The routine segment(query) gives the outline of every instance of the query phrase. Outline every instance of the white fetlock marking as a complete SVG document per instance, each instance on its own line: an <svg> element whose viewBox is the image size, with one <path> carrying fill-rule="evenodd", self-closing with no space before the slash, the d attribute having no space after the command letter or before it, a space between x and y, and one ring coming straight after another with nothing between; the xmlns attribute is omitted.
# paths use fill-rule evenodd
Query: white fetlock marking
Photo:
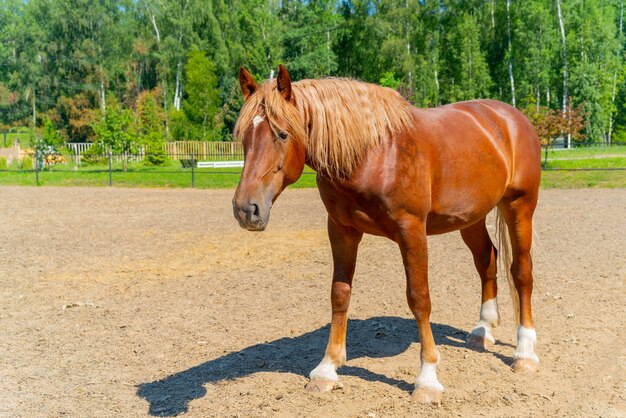
<svg viewBox="0 0 626 418"><path fill-rule="evenodd" d="M539 359L535 353L535 347L537 339L536 332L534 328L526 328L522 326L519 326L517 336L517 347L514 356L515 359L527 359L532 360L539 363Z"/></svg>
<svg viewBox="0 0 626 418"><path fill-rule="evenodd" d="M488 300L481 305L480 317L480 321L488 322L492 327L496 327L499 323L499 314L497 300L496 298Z"/></svg>
<svg viewBox="0 0 626 418"><path fill-rule="evenodd" d="M311 371L309 376L311 380L325 380L336 381L340 380L336 372L336 369L333 363L324 359L316 368Z"/></svg>
<svg viewBox="0 0 626 418"><path fill-rule="evenodd" d="M496 342L492 332L493 328L499 323L499 315L497 301L495 298L484 302L481 306L479 321L476 326L472 329L471 334L482 337L494 343Z"/></svg>
<svg viewBox="0 0 626 418"><path fill-rule="evenodd" d="M421 362L421 370L419 375L416 380L416 388L424 388L433 389L440 392L444 392L444 386L438 381L436 373L436 369L439 362L439 353L437 363Z"/></svg>
<svg viewBox="0 0 626 418"><path fill-rule="evenodd" d="M261 123L264 121L263 117L262 117L258 115L254 117L253 122L253 128L255 128Z"/></svg>

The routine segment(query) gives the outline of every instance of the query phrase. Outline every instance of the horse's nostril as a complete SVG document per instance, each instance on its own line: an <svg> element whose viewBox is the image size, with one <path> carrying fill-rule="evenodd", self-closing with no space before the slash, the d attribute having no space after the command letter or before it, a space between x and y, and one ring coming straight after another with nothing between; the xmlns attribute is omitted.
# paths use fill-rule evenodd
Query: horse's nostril
<svg viewBox="0 0 626 418"><path fill-rule="evenodd" d="M250 206L251 211L250 212L252 216L259 217L260 215L259 207L257 204L253 203L251 203Z"/></svg>

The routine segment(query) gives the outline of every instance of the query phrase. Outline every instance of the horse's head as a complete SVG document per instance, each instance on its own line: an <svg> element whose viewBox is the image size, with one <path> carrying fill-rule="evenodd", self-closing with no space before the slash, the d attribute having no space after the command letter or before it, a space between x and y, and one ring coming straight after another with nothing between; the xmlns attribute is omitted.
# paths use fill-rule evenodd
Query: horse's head
<svg viewBox="0 0 626 418"><path fill-rule="evenodd" d="M263 231L268 222L272 204L283 190L299 178L303 170L305 162L304 129L302 118L297 109L293 93L289 73L281 64L276 80L257 85L254 79L244 68L240 68L239 79L244 98L244 103L235 127L235 137L242 141L244 150L244 167L239 184L232 201L234 214L241 227L253 231Z"/></svg>

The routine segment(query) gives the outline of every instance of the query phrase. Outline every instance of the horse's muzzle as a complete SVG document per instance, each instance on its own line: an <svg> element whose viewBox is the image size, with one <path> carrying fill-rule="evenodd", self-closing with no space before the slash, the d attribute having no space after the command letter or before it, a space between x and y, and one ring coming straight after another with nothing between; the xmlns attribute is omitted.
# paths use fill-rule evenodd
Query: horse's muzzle
<svg viewBox="0 0 626 418"><path fill-rule="evenodd" d="M270 208L265 205L260 205L256 202L252 201L238 202L233 199L233 213L238 222L241 227L250 231L262 231L266 228L269 218Z"/></svg>

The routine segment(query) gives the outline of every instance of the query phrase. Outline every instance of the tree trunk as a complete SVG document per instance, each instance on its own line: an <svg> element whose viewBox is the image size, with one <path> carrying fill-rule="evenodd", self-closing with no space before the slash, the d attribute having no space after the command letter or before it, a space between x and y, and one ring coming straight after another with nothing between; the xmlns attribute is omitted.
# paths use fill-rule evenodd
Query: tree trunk
<svg viewBox="0 0 626 418"><path fill-rule="evenodd" d="M541 87L537 86L536 95L536 112L539 112L540 104L540 88Z"/></svg>
<svg viewBox="0 0 626 418"><path fill-rule="evenodd" d="M563 53L563 92L562 107L563 117L568 117L567 113L568 93L568 69L567 60L566 37L564 27L564 23L561 8L561 1L557 0L557 10L562 41ZM571 144L571 136L568 131L567 142L567 147L569 148Z"/></svg>
<svg viewBox="0 0 626 418"><path fill-rule="evenodd" d="M179 61L177 65L176 78L175 86L174 107L177 111L180 111L180 107L182 94L182 90L180 78L181 78L181 71L182 63Z"/></svg>
<svg viewBox="0 0 626 418"><path fill-rule="evenodd" d="M513 107L516 107L515 86L513 71L513 65L512 48L511 37L510 14L510 4L511 0L507 0L506 6L507 8L507 28L508 44L509 60L508 64L511 92L511 102Z"/></svg>
<svg viewBox="0 0 626 418"><path fill-rule="evenodd" d="M35 88L33 84L32 91L32 115L33 129L33 133L36 126L36 105Z"/></svg>
<svg viewBox="0 0 626 418"><path fill-rule="evenodd" d="M623 30L623 0L620 3L620 21L619 19L618 45L617 56L619 57L622 47L622 43L621 39ZM612 111L609 117L609 122L607 139L606 143L610 146L612 142L613 120L613 113ZM615 103L616 95L616 88L618 72L615 68L613 80L612 94L611 99L613 104Z"/></svg>
<svg viewBox="0 0 626 418"><path fill-rule="evenodd" d="M331 69L329 68L331 67L330 58L331 47L330 42L330 33L328 29L327 29L326 33L327 47L327 76L330 76Z"/></svg>
<svg viewBox="0 0 626 418"><path fill-rule="evenodd" d="M435 103L436 105L440 105L441 104L440 99L440 86L438 77L437 62L436 57L433 61L435 66L434 73L434 80L436 88L436 99Z"/></svg>
<svg viewBox="0 0 626 418"><path fill-rule="evenodd" d="M100 88L100 107L103 114L106 113L105 91L104 80L101 79Z"/></svg>

